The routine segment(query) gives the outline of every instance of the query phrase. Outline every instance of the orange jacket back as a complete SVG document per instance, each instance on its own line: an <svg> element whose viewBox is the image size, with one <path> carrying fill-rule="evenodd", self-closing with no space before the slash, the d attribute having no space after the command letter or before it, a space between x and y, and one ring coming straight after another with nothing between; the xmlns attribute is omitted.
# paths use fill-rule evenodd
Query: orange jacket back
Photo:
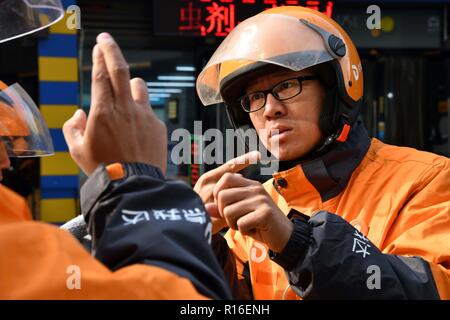
<svg viewBox="0 0 450 320"><path fill-rule="evenodd" d="M31 221L31 215L24 199L5 187L0 185L0 242L2 246L0 253L0 299L206 299L199 294L189 280L159 267L135 264L112 272L92 256L80 245L78 241L67 232L49 224Z"/></svg>

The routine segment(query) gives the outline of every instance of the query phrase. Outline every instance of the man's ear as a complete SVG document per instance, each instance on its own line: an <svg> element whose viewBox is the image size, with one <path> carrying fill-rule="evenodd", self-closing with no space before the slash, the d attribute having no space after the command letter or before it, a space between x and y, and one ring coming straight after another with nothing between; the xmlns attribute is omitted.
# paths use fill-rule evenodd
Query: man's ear
<svg viewBox="0 0 450 320"><path fill-rule="evenodd" d="M336 80L336 75L332 65L330 62L327 62L311 67L311 71L320 78L320 80L322 84L325 88L327 90L336 86L337 81Z"/></svg>
<svg viewBox="0 0 450 320"><path fill-rule="evenodd" d="M325 89L325 96L323 105L319 121L319 126L324 136L327 137L334 133L337 129L335 125L335 115L337 99L337 92L335 87L331 88Z"/></svg>

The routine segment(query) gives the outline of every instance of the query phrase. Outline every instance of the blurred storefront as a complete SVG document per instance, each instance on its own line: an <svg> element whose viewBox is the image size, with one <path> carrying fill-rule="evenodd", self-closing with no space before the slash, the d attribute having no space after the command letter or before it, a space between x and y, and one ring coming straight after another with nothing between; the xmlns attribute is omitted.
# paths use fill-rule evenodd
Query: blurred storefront
<svg viewBox="0 0 450 320"><path fill-rule="evenodd" d="M303 5L319 10L332 17L343 26L355 42L362 58L365 81L365 94L362 118L371 134L389 143L413 147L450 156L449 132L450 62L448 16L449 9L445 1L377 1L380 11L380 29L367 29L368 7L372 2L345 0L157 0L150 1L136 0L78 0L65 2L66 6L75 4L80 8L81 28L72 33L54 29L3 44L0 48L0 78L8 83L19 82L38 101L50 124L58 153L55 160L16 161L14 169L4 183L14 186L12 181L22 174L22 181L14 187L24 195L32 195L35 215L44 220L57 223L67 220L78 212L78 188L84 178L71 160L61 134L62 124L78 106L89 110L92 61L91 54L96 35L104 31L110 32L120 45L129 64L132 77L142 77L147 83L152 106L159 117L167 124L169 140L175 129L185 129L192 134L191 139L193 157L199 156L201 145L199 134L210 128L226 129L230 127L223 108L202 107L195 90L195 79L223 38L242 20L272 6L285 5ZM186 164L172 163L169 156L168 176L193 184L200 174L211 167L202 163ZM202 121L202 132L194 132L194 121ZM177 142L169 141L169 153Z"/></svg>
<svg viewBox="0 0 450 320"><path fill-rule="evenodd" d="M450 156L448 104L450 76L448 42L448 8L443 1L378 1L381 16L380 29L369 30L366 25L369 15L366 10L372 2L346 1L335 8L333 17L349 34L355 43L362 59L365 81L363 116L364 122L372 135L388 143L412 147L441 154L446 156Z"/></svg>

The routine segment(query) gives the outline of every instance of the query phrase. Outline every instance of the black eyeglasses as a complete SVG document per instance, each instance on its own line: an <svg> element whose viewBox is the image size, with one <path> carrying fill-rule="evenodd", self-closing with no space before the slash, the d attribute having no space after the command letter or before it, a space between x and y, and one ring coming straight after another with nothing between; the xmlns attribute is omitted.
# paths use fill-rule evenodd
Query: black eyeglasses
<svg viewBox="0 0 450 320"><path fill-rule="evenodd" d="M302 92L302 82L309 80L317 80L320 78L317 76L302 76L294 78L288 79L278 83L270 89L266 90L253 92L245 95L238 99L242 108L249 113L257 111L264 107L266 103L266 98L268 93L270 93L279 101L284 101L292 98L298 95Z"/></svg>

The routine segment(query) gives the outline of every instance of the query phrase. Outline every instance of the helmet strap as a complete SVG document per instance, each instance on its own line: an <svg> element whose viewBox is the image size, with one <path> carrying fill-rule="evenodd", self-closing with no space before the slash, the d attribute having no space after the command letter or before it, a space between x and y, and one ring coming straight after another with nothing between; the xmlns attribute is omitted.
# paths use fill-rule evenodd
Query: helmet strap
<svg viewBox="0 0 450 320"><path fill-rule="evenodd" d="M319 148L312 152L315 153L324 153L336 142L344 142L346 141L351 128L349 119L338 111L342 108L338 105L343 103L338 96L336 86L329 88L327 88L323 108L320 116L319 125L324 135L327 137Z"/></svg>

